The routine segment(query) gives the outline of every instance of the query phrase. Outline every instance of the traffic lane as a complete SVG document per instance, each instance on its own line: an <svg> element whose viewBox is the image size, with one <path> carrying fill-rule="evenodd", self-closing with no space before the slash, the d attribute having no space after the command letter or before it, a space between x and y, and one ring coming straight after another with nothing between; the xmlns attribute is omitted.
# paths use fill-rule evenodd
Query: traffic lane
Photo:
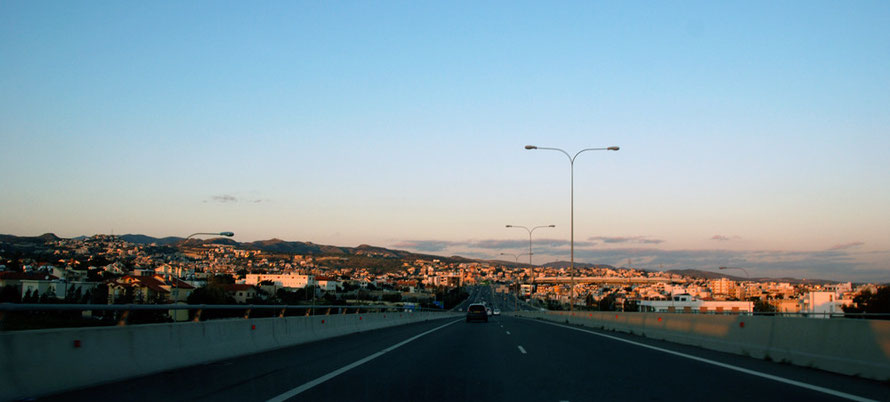
<svg viewBox="0 0 890 402"><path fill-rule="evenodd" d="M537 320L503 317L502 322L525 348L532 358L542 353L553 357L536 360L542 382L556 384L555 389L570 387L576 383L567 379L572 377L554 373L566 372L609 373L596 374L581 387L575 387L577 397L588 398L590 394L606 400L618 398L640 400L656 397L668 400L690 398L682 394L684 388L697 397L708 395L713 399L726 400L804 400L843 400L830 395L755 376L575 330L559 327ZM606 335L703 358L762 373L876 400L890 400L890 390L885 383L779 363L626 334L595 330ZM574 400L570 394L563 400ZM539 393L539 397L546 397L546 393Z"/></svg>
<svg viewBox="0 0 890 402"><path fill-rule="evenodd" d="M524 370L524 357L501 328L498 318L490 318L489 323L472 323L460 322L437 331L319 385L289 400L294 401L372 401L413 400L436 401L474 400L525 400L521 388L516 388L516 383L529 376Z"/></svg>
<svg viewBox="0 0 890 402"><path fill-rule="evenodd" d="M432 335L425 341L434 342L440 347L432 350L418 341L413 350L405 349L393 355L378 367L367 365L364 371L356 370L337 380L351 385L347 388L333 381L302 395L300 400L351 400L356 398L374 400L400 400L421 397L428 400L478 399L507 400L548 400L556 397L560 400L583 400L594 395L600 398L642 400L688 398L688 390L676 384L692 385L696 391L718 396L722 400L744 400L752 398L771 400L832 400L836 399L825 394L743 374L724 369L711 372L715 367L699 362L627 344L614 345L615 341L598 339L589 347L592 335L557 327L540 327L545 324L524 322L507 319L495 319L487 326L455 326L449 329L460 335L442 331L439 335L444 341ZM529 372L533 373L536 381L526 382L516 380L528 378ZM587 373L601 373L599 378L587 378ZM600 363L591 365L591 353ZM464 340L450 345L448 340ZM584 345L565 348L558 348L566 345ZM772 373L787 377L787 373ZM430 369L417 371L417 367Z"/></svg>
<svg viewBox="0 0 890 402"><path fill-rule="evenodd" d="M372 354L418 334L447 323L449 319L436 319L429 321L363 332L284 348L272 351L214 362L68 392L43 398L48 401L118 400L139 401L155 401L159 400L176 401L265 401L292 388Z"/></svg>

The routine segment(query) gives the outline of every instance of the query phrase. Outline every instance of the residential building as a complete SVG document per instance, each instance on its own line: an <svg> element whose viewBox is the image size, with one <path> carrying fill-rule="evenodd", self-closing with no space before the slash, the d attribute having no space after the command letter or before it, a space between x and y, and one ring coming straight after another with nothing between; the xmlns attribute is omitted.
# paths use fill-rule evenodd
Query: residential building
<svg viewBox="0 0 890 402"><path fill-rule="evenodd" d="M695 313L732 314L749 314L753 313L753 302L747 301L724 301L704 300L694 299L691 295L685 294L674 295L668 300L643 300L639 302L640 312Z"/></svg>

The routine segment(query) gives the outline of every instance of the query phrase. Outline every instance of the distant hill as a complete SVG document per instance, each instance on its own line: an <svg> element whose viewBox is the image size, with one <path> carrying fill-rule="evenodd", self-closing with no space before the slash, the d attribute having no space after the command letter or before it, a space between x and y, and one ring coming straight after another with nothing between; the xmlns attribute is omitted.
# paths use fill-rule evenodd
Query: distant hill
<svg viewBox="0 0 890 402"><path fill-rule="evenodd" d="M334 254L344 254L339 248L334 248L327 246L324 251L322 247L311 243L292 241L285 241L274 237L273 239L243 243L246 248L256 249L272 253L288 254L319 255L327 253Z"/></svg>
<svg viewBox="0 0 890 402"><path fill-rule="evenodd" d="M180 242L185 238L177 237L172 237L156 238L144 235L138 234L126 234L124 235L120 235L119 238L125 241L136 244L150 244L155 243L159 245L171 245Z"/></svg>
<svg viewBox="0 0 890 402"><path fill-rule="evenodd" d="M3 234L0 234L0 241L10 243L24 243L39 244L43 244L48 241L56 241L61 239L52 233L47 233L39 236L19 236Z"/></svg>
<svg viewBox="0 0 890 402"><path fill-rule="evenodd" d="M760 277L749 278L723 274L722 272L706 271L691 269L686 269L682 270L669 270L664 272L673 274L682 275L695 278L706 279L714 279L727 278L736 281L773 282L784 282L796 284L824 284L839 283L836 281L821 279L803 279L784 277L780 278Z"/></svg>

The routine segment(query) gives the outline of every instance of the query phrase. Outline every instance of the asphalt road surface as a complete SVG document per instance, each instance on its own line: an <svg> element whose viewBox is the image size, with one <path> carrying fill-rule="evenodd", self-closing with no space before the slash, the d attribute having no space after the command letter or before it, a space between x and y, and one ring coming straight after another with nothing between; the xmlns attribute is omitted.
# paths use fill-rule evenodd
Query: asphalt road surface
<svg viewBox="0 0 890 402"><path fill-rule="evenodd" d="M467 323L462 319L444 319L355 334L245 357L237 358L57 395L47 400L73 400L330 401L612 401L656 401L701 400L757 401L890 400L890 385L883 383L615 333L596 331L503 315L484 323ZM508 309L508 300L498 305L497 296L477 287L470 295L486 298L488 303Z"/></svg>
<svg viewBox="0 0 890 402"><path fill-rule="evenodd" d="M462 303L455 307L456 311L466 312L467 307L471 304L484 302L488 305L498 309L502 312L525 311L535 311L536 309L525 302L516 298L514 294L497 293L489 286L474 286L468 288L469 297Z"/></svg>

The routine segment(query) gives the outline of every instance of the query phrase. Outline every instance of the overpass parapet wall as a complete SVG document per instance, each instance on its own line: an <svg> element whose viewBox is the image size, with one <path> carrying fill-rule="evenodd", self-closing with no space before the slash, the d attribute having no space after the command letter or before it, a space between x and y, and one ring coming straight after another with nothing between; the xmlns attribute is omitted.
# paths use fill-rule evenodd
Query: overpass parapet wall
<svg viewBox="0 0 890 402"><path fill-rule="evenodd" d="M80 388L241 356L262 352L343 335L423 321L460 316L460 314L428 312L381 312L349 314L300 316L250 319L228 319L181 323L149 324L133 326L51 329L0 333L0 382L0 401L37 397Z"/></svg>
<svg viewBox="0 0 890 402"><path fill-rule="evenodd" d="M549 311L545 312L518 312L516 316L566 323L599 329L622 332L714 350L820 369L843 374L884 381L890 380L890 321L882 320L847 319L818 319L795 317L666 313L612 312L575 312Z"/></svg>

